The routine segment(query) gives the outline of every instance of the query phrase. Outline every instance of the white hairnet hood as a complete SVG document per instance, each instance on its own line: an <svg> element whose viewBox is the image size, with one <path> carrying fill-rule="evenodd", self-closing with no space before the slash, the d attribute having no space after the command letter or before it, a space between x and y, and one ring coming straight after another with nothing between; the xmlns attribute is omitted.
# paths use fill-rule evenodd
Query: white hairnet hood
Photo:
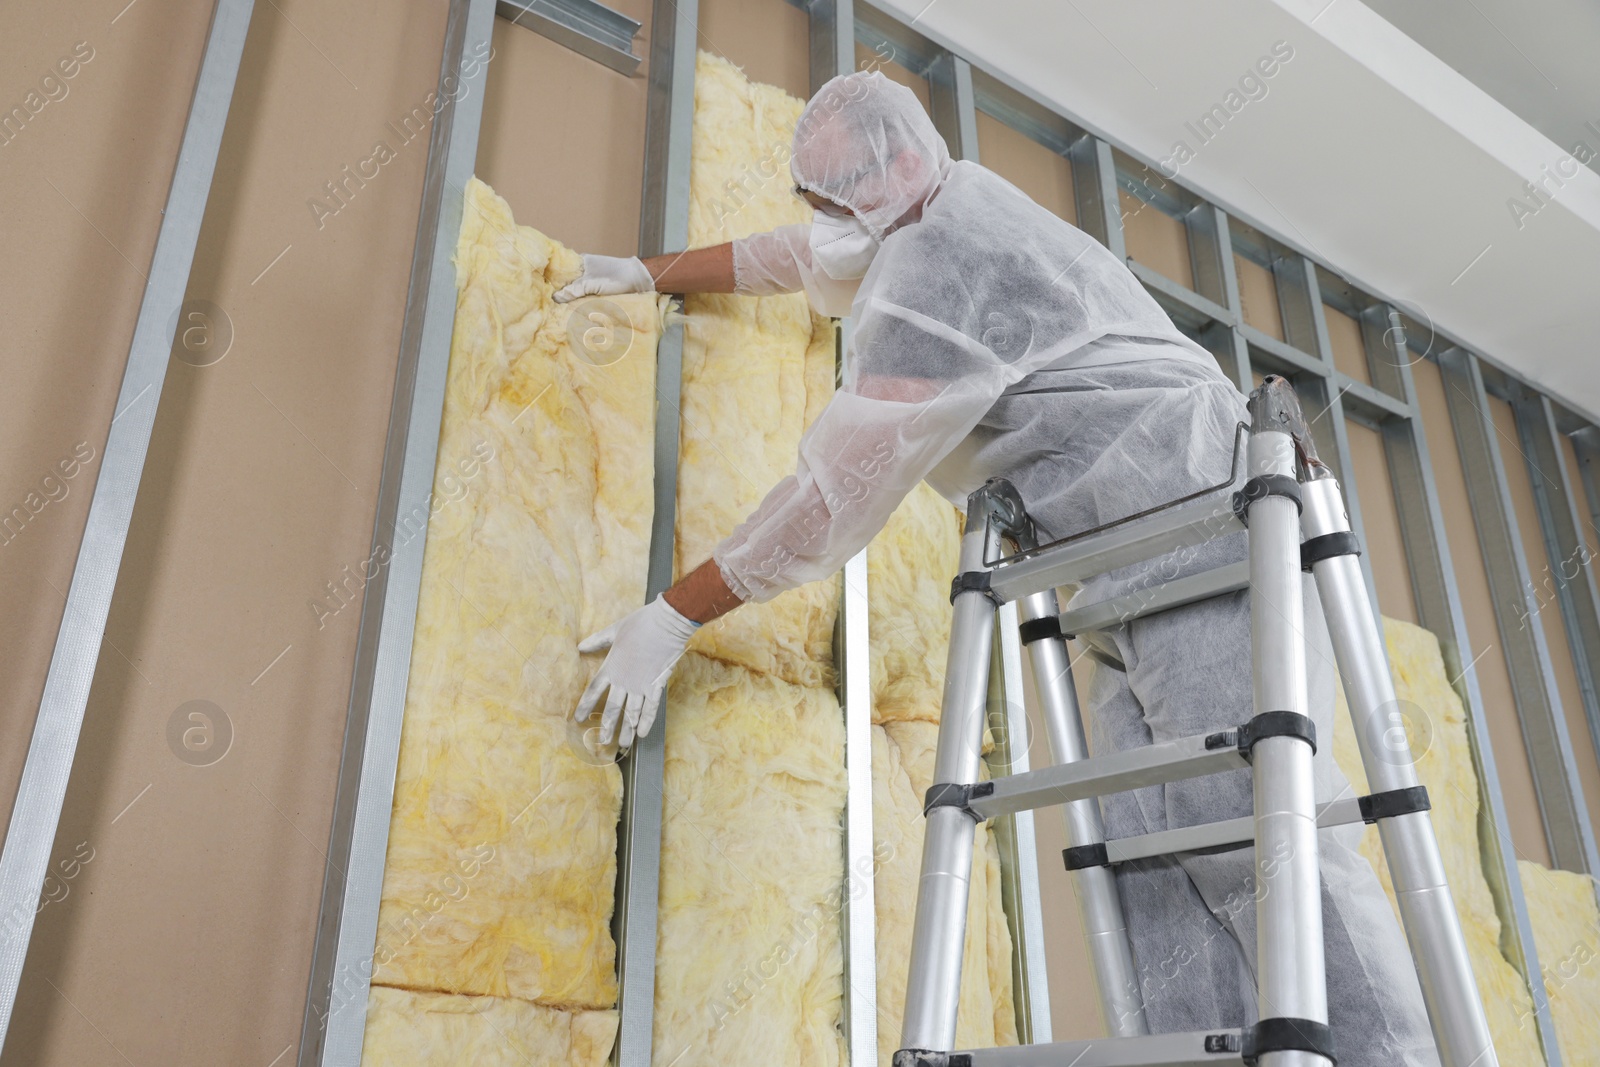
<svg viewBox="0 0 1600 1067"><path fill-rule="evenodd" d="M919 218L922 207L935 192L952 164L946 145L912 91L876 71L856 72L831 78L808 102L797 124L790 163L791 173L799 186L850 209L880 241L899 224Z"/></svg>

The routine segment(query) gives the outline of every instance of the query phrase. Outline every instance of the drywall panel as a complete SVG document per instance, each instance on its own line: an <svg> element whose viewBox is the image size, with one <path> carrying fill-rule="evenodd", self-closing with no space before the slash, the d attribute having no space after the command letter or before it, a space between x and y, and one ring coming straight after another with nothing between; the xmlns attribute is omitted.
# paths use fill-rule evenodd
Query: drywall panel
<svg viewBox="0 0 1600 1067"><path fill-rule="evenodd" d="M1511 404L1491 395L1487 398L1494 423L1532 588L1533 611L1545 637L1585 801L1593 821L1600 824L1600 765L1589 728L1566 626L1558 598L1558 583L1562 581L1558 561L1551 561L1543 540L1530 469L1520 441ZM1547 488L1559 495L1560 472L1539 472ZM1533 619L1524 619L1523 625L1533 625Z"/></svg>
<svg viewBox="0 0 1600 1067"><path fill-rule="evenodd" d="M1244 321L1249 325L1279 340L1285 339L1274 275L1270 271L1251 260L1235 254L1234 259Z"/></svg>
<svg viewBox="0 0 1600 1067"><path fill-rule="evenodd" d="M1458 588L1460 594L1471 648L1459 650L1462 663L1473 663L1483 706L1470 709L1470 713L1484 716L1489 730L1514 850L1518 857L1549 866L1550 857L1503 649L1496 624L1488 582L1446 398L1446 385L1437 364L1421 359L1411 368Z"/></svg>
<svg viewBox="0 0 1600 1067"><path fill-rule="evenodd" d="M1380 611L1385 616L1416 624L1418 620L1413 594L1412 580L1405 550L1383 439L1380 432L1348 418L1346 426L1364 528L1364 549L1371 567L1378 595Z"/></svg>
<svg viewBox="0 0 1600 1067"><path fill-rule="evenodd" d="M446 4L280 0L256 5L188 295L210 303L216 361L202 367L175 359L169 371L54 852L69 864L61 897L41 911L4 1054L6 1067L139 1063L179 1067L271 1063L299 1038L378 482L439 62ZM143 159L141 114L181 124L189 103L184 61L208 23L205 6L112 2L81 5L99 21L83 29L105 43L105 82L93 63L81 74L84 99L62 101L62 123L104 107L116 121L84 128L96 148L80 156L67 144L40 165L95 224L155 213L161 198L127 177L121 156ZM96 265L80 252L53 265L44 299L56 319L98 317L104 282L113 312L127 298L114 275L78 276ZM145 220L105 233L134 263ZM76 405L56 393L35 419L75 418ZM420 107L412 137L396 130Z"/></svg>
<svg viewBox="0 0 1600 1067"><path fill-rule="evenodd" d="M809 54L809 17L804 11L783 0L699 0L698 47L738 65L751 80L776 85L803 102L811 96Z"/></svg>
<svg viewBox="0 0 1600 1067"><path fill-rule="evenodd" d="M476 172L511 204L515 218L578 251L626 257L638 253L645 122L647 61L629 78L508 20L496 18ZM649 1L631 0L609 5L645 24L634 46L636 55L648 56ZM553 166L548 148L559 144L564 163Z"/></svg>
<svg viewBox="0 0 1600 1067"><path fill-rule="evenodd" d="M7 386L0 393L0 640L7 679L0 700L0 828L7 824L43 688L165 204L212 8L208 0L186 0L113 22L126 0L0 9L0 70L6 71L4 109L25 104L31 91L37 112L22 126L0 126L0 200L11 208L0 214L0 311L7 325L0 337L0 371Z"/></svg>
<svg viewBox="0 0 1600 1067"><path fill-rule="evenodd" d="M1372 384L1360 324L1356 319L1324 303L1323 310L1335 365L1341 372L1363 383Z"/></svg>
<svg viewBox="0 0 1600 1067"><path fill-rule="evenodd" d="M1195 289L1187 230L1182 222L1167 215L1157 208L1119 187L1122 221L1128 255L1131 259L1152 269L1190 290Z"/></svg>
<svg viewBox="0 0 1600 1067"><path fill-rule="evenodd" d="M1072 168L1068 159L1010 127L980 109L976 114L980 162L1014 184L1040 205L1073 224L1077 224Z"/></svg>

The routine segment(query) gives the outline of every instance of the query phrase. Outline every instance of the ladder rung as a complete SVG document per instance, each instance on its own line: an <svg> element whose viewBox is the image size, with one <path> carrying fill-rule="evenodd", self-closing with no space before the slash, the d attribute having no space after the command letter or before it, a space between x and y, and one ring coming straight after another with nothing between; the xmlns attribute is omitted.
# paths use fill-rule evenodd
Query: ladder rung
<svg viewBox="0 0 1600 1067"><path fill-rule="evenodd" d="M1106 841L1107 861L1113 864L1144 858L1225 846L1248 844L1254 841L1254 819L1250 816ZM1349 797L1318 806L1317 825L1322 828L1362 822L1359 798Z"/></svg>
<svg viewBox="0 0 1600 1067"><path fill-rule="evenodd" d="M1016 1046L951 1053L947 1067L960 1067L964 1063L970 1067L1067 1067L1209 1067L1220 1064L1240 1064L1239 1030L1219 1030ZM1206 1052L1209 1037L1213 1046L1231 1045L1235 1051Z"/></svg>
<svg viewBox="0 0 1600 1067"><path fill-rule="evenodd" d="M1029 594L1069 584L1244 529L1227 500L1210 499L1178 507L1103 532L1048 545L1000 560L991 570L991 591L1003 600L1013 600Z"/></svg>
<svg viewBox="0 0 1600 1067"><path fill-rule="evenodd" d="M1240 561L1109 599L1091 603L1060 613L1059 624L1063 634L1077 634L1104 629L1138 618L1221 594L1243 590L1249 586L1249 562Z"/></svg>
<svg viewBox="0 0 1600 1067"><path fill-rule="evenodd" d="M1003 815L1249 766L1233 743L1207 749L1206 740L1218 732L1208 733L994 779L992 793L971 799L970 809L982 819Z"/></svg>

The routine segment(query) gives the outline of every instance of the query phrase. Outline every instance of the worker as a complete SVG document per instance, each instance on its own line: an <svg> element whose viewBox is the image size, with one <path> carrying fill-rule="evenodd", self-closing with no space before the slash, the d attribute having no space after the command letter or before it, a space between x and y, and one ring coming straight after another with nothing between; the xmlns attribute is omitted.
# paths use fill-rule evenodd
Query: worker
<svg viewBox="0 0 1600 1067"><path fill-rule="evenodd" d="M1228 481L1245 399L1206 352L1176 328L1124 264L1101 245L977 163L954 160L912 92L877 73L857 72L830 80L803 109L789 162L795 193L814 209L813 219L712 247L642 260L584 256L582 274L555 299L645 291L763 294L805 291L819 313L851 317L853 333L840 387L800 440L798 464L704 562L655 600L580 643L581 652L610 650L578 704L579 721L601 709L602 740L627 746L651 728L671 669L699 626L745 603L832 575L879 531L906 494L923 479L958 506L990 476L1013 482L1045 540L1071 535ZM1253 849L1120 864L1117 875L1152 1033L1240 1027L1256 1022L1254 907L1257 889ZM1252 715L1249 598L1243 591L1124 623L1103 639L1089 698L1097 753L1231 728ZM1342 1067L1438 1063L1407 945L1371 867L1355 848L1360 826L1320 833L1330 1026ZM1109 836L1122 837L1244 816L1253 811L1248 770L1109 795L1103 802ZM1350 789L1332 761L1333 661L1314 585L1305 584L1308 678L1320 746L1314 759L1321 800ZM1086 582L1078 598L1104 596L1244 558L1243 533Z"/></svg>

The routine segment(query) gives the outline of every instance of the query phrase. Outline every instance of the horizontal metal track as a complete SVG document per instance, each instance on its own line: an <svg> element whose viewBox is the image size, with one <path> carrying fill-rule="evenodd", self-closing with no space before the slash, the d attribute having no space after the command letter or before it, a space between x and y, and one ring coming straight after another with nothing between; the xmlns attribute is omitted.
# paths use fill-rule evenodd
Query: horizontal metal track
<svg viewBox="0 0 1600 1067"><path fill-rule="evenodd" d="M970 801L971 810L982 818L1003 815L1247 766L1247 761L1233 744L1207 750L1203 734L1066 764L1061 764L993 780L993 791Z"/></svg>
<svg viewBox="0 0 1600 1067"><path fill-rule="evenodd" d="M592 0L497 0L496 15L538 33L576 52L631 77L641 64L641 57L632 52L633 42L641 26L639 22Z"/></svg>

